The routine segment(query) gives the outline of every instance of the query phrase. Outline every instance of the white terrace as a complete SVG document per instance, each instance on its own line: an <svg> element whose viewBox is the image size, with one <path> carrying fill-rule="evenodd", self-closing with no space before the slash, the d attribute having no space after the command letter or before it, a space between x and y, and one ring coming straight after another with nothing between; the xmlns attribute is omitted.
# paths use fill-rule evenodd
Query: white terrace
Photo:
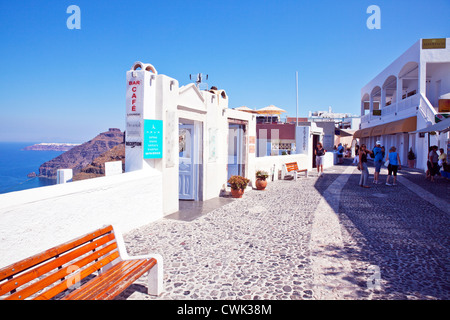
<svg viewBox="0 0 450 320"><path fill-rule="evenodd" d="M439 113L439 100L445 98L450 92L450 38L446 38L446 48L427 48L427 41L431 39L421 39L417 42L361 89L361 129L414 116L422 118L423 122L418 119L418 128L428 122L435 123L435 115Z"/></svg>

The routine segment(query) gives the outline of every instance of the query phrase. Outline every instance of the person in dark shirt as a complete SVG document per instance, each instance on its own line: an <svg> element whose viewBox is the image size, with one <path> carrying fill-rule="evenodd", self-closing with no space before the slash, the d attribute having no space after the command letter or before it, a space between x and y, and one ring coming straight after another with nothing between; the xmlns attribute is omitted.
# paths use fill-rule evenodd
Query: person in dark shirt
<svg viewBox="0 0 450 320"><path fill-rule="evenodd" d="M340 142L337 149L338 155L337 153L338 159L338 163L343 163L344 149L344 148Z"/></svg>
<svg viewBox="0 0 450 320"><path fill-rule="evenodd" d="M373 183L376 184L380 183L379 182L379 176L383 162L384 156L381 146L381 142L377 140L376 145L373 149L374 161L375 170L374 175L374 179Z"/></svg>
<svg viewBox="0 0 450 320"><path fill-rule="evenodd" d="M316 163L318 175L320 177L322 176L323 178L323 168L324 156L326 152L327 151L323 149L323 147L322 143L318 142L317 145L316 150L315 148Z"/></svg>
<svg viewBox="0 0 450 320"><path fill-rule="evenodd" d="M361 171L361 175L359 185L362 187L366 188L370 188L367 184L368 182L369 174L367 162L367 156L372 152L368 150L367 150L365 144L362 144L359 151L359 160L358 167Z"/></svg>

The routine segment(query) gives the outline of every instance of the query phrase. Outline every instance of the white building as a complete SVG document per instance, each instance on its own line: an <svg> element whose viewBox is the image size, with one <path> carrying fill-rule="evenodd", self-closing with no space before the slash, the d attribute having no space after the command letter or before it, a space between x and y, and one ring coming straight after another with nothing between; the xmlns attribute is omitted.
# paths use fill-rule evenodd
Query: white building
<svg viewBox="0 0 450 320"><path fill-rule="evenodd" d="M335 123L338 128L354 130L359 129L360 120L360 116L349 113L338 113L332 112L332 108L333 107L329 106L328 111L309 111L308 121L315 122L320 122L331 121Z"/></svg>
<svg viewBox="0 0 450 320"><path fill-rule="evenodd" d="M365 143L368 148L372 148L377 140L380 140L387 150L392 146L396 147L400 155L402 165L406 164L407 154L411 147L416 155L416 167L425 170L429 145L436 145L447 148L449 133L441 135L423 135L412 133L416 130L424 128L433 124L441 118L450 115L448 95L450 91L450 37L442 39L420 39L411 47L361 89L361 119L360 130L356 131L353 137L360 139L360 144Z"/></svg>
<svg viewBox="0 0 450 320"><path fill-rule="evenodd" d="M353 134L355 131L359 129L360 121L360 116L349 113L337 113L332 111L332 107L330 105L327 111L309 111L307 121L316 124L318 127L323 128L324 134L323 141L323 145L326 150L331 150L340 143L350 148L352 146Z"/></svg>
<svg viewBox="0 0 450 320"><path fill-rule="evenodd" d="M155 171L162 176L162 195L164 216L179 210L179 199L203 201L219 196L227 187L227 180L232 175L242 175L254 181L256 149L256 117L252 114L228 108L228 96L224 90L201 90L193 83L180 87L177 80L158 73L152 65L136 62L127 73L126 126L126 150L125 171L129 172L146 170Z"/></svg>

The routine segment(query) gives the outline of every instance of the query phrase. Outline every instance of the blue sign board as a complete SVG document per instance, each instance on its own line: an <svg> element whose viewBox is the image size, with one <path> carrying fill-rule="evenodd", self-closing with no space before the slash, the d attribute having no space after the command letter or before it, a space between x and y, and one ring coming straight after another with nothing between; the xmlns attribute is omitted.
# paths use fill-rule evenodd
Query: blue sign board
<svg viewBox="0 0 450 320"><path fill-rule="evenodd" d="M163 120L152 120L144 119L144 129L143 152L143 159L159 159L163 157Z"/></svg>

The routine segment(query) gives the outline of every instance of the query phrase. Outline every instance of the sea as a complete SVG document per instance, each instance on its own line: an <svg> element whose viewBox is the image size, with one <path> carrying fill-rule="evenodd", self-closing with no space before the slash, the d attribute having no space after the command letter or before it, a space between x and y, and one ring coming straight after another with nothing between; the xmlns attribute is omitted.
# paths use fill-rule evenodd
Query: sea
<svg viewBox="0 0 450 320"><path fill-rule="evenodd" d="M24 148L41 142L0 142L0 194L34 188L56 184L56 179L40 178L41 177L30 178L26 175L33 172L39 175L39 169L40 165L64 153L64 151L40 151L22 150Z"/></svg>

